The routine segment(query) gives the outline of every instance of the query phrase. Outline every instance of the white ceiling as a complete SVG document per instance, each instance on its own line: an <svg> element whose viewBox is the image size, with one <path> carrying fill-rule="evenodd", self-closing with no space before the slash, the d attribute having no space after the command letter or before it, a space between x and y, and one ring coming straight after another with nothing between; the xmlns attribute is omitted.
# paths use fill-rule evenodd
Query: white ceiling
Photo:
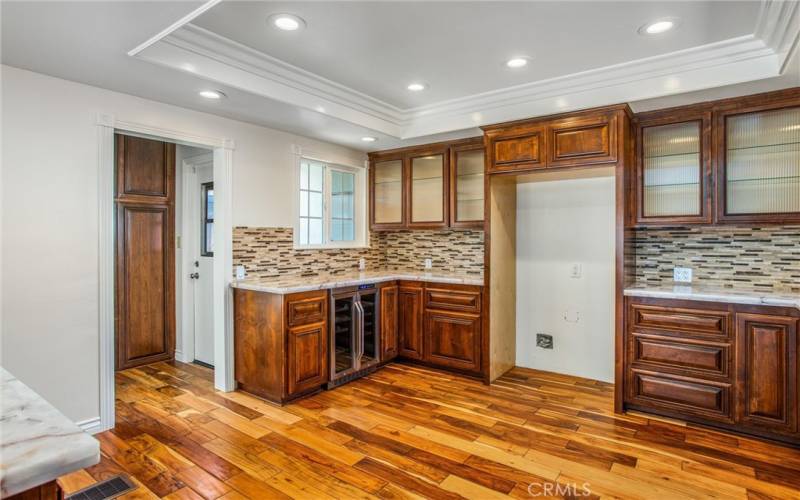
<svg viewBox="0 0 800 500"><path fill-rule="evenodd" d="M771 2L394 2L169 2L110 1L74 2L19 2L3 0L0 6L3 63L79 82L293 132L365 150L371 150L479 134L477 125L599 105L646 99L645 108L657 106L658 97L719 87L736 94L740 82L761 81L743 85L741 92L800 85L796 68L783 65L800 31L800 10L794 5ZM273 12L293 12L308 21L307 29L292 34L268 28L265 18ZM663 36L642 38L635 30L647 21L667 15L681 18L678 29ZM532 57L529 67L513 72L502 65L507 58L519 54ZM218 103L204 100L195 93L204 88L222 89L228 97ZM431 87L416 95L404 90L410 80L423 80ZM685 99L714 98L713 91L685 94ZM368 145L359 140L364 135L377 136L378 142ZM192 19L184 17L205 6L208 10Z"/></svg>

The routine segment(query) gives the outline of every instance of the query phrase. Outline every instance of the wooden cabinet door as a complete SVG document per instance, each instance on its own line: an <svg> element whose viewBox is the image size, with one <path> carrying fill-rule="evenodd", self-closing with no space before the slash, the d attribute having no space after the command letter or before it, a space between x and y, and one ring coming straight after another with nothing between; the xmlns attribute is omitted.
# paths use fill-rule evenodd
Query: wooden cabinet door
<svg viewBox="0 0 800 500"><path fill-rule="evenodd" d="M294 395L317 388L327 381L327 332L326 323L322 322L289 329L287 333L288 337L287 345L288 381L288 396Z"/></svg>
<svg viewBox="0 0 800 500"><path fill-rule="evenodd" d="M449 222L448 186L449 182L449 160L448 149L440 147L427 150L420 150L407 158L406 211L407 228L432 229L446 227Z"/></svg>
<svg viewBox="0 0 800 500"><path fill-rule="evenodd" d="M483 142L477 142L451 147L450 152L450 200L450 227L462 227L483 228L484 218L484 183L485 157Z"/></svg>
<svg viewBox="0 0 800 500"><path fill-rule="evenodd" d="M400 286L398 290L398 316L399 338L399 346L398 355L413 359L423 359L423 354L422 336L423 328L423 311L422 307L423 299L423 288L416 286Z"/></svg>
<svg viewBox="0 0 800 500"><path fill-rule="evenodd" d="M116 135L117 154L116 233L115 279L116 369L120 370L173 358L175 341L174 212L174 172L175 144L121 135Z"/></svg>
<svg viewBox="0 0 800 500"><path fill-rule="evenodd" d="M547 136L548 152L547 167L571 167L610 163L615 163L617 159L617 117L613 114L603 113L592 116L567 118L550 122L547 126Z"/></svg>
<svg viewBox="0 0 800 500"><path fill-rule="evenodd" d="M376 158L371 161L371 167L369 172L370 196L370 226L372 230L404 228L406 223L406 177L403 154L394 154L389 156Z"/></svg>
<svg viewBox="0 0 800 500"><path fill-rule="evenodd" d="M798 374L797 369L797 336L798 318L742 313L738 313L736 317L737 336L738 404L737 419L740 424L760 430L768 430L784 433L798 432L797 397Z"/></svg>
<svg viewBox="0 0 800 500"><path fill-rule="evenodd" d="M480 316L450 312L428 310L425 314L424 347L425 361L444 367L473 371L480 370L480 353L481 325Z"/></svg>
<svg viewBox="0 0 800 500"><path fill-rule="evenodd" d="M493 173L532 170L545 168L545 149L544 128L538 125L515 128L507 131L493 131L487 132L488 144L488 172Z"/></svg>
<svg viewBox="0 0 800 500"><path fill-rule="evenodd" d="M380 293L380 318L381 352L380 361L383 362L391 359L397 356L398 352L398 285L386 285L381 288Z"/></svg>

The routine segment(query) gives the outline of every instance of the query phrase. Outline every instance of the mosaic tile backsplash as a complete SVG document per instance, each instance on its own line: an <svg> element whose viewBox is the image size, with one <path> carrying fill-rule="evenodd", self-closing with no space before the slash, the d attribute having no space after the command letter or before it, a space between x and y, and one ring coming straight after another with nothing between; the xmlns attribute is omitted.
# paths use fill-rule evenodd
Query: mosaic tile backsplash
<svg viewBox="0 0 800 500"><path fill-rule="evenodd" d="M631 234L629 244L635 253L635 269L633 274L637 284L671 284L674 267L689 267L693 269L693 283L716 287L746 290L772 290L776 292L800 292L800 226L745 227L737 226L717 226L713 227L677 227L640 229Z"/></svg>
<svg viewBox="0 0 800 500"><path fill-rule="evenodd" d="M248 276L263 277L286 276L311 276L319 274L338 274L357 270L359 258L365 258L367 269L385 268L422 269L426 258L431 258L433 271L447 271L482 276L484 259L483 231L459 230L373 232L370 236L370 248L354 249L298 250L293 249L293 228L235 227L233 233L233 265L245 265Z"/></svg>

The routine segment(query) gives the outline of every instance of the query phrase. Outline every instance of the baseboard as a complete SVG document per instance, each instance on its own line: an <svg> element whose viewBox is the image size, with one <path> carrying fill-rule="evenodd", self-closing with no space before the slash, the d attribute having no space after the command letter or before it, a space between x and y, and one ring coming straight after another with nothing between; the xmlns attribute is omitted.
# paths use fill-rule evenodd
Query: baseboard
<svg viewBox="0 0 800 500"><path fill-rule="evenodd" d="M186 358L184 355L183 351L176 349L174 352L175 359L182 362L186 363L190 363L194 360Z"/></svg>
<svg viewBox="0 0 800 500"><path fill-rule="evenodd" d="M83 431L89 434L96 434L105 430L103 427L100 417L96 417L81 421L76 423Z"/></svg>

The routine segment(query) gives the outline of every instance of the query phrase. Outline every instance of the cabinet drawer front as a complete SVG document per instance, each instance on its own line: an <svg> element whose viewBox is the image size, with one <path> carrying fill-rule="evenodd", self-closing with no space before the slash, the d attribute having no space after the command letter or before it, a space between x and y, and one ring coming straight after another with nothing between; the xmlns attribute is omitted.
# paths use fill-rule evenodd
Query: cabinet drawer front
<svg viewBox="0 0 800 500"><path fill-rule="evenodd" d="M294 300L289 299L287 305L287 319L289 326L296 326L317 323L325 320L325 314L326 296L319 296Z"/></svg>
<svg viewBox="0 0 800 500"><path fill-rule="evenodd" d="M425 293L425 307L428 309L434 309L451 310L476 313L480 313L480 292L460 291L445 289L432 288L428 287Z"/></svg>
<svg viewBox="0 0 800 500"><path fill-rule="evenodd" d="M690 336L702 336L728 339L728 325L729 313L724 311L709 311L701 310L632 304L630 312L630 320L634 328L643 329L650 329L674 333L684 332Z"/></svg>
<svg viewBox="0 0 800 500"><path fill-rule="evenodd" d="M616 117L600 117L590 120L568 120L561 122L556 122L549 127L549 156L548 167L558 167L575 166L615 162L617 158L615 130Z"/></svg>
<svg viewBox="0 0 800 500"><path fill-rule="evenodd" d="M678 342L670 339L645 337L634 335L633 339L634 345L634 362L641 363L663 365L680 369L700 372L704 374L726 377L730 374L730 347L726 344L714 344Z"/></svg>
<svg viewBox="0 0 800 500"><path fill-rule="evenodd" d="M716 384L708 383L698 380L689 380L673 378L668 375L655 373L646 373L635 370L632 373L632 395L634 403L662 408L719 420L729 421L731 409L730 401L731 395L731 387L727 384Z"/></svg>

